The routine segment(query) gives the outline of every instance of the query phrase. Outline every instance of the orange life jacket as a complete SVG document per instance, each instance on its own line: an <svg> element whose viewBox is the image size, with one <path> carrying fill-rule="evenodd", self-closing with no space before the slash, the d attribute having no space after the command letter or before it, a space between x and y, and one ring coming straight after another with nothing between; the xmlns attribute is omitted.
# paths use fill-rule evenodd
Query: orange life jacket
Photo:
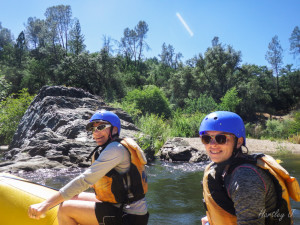
<svg viewBox="0 0 300 225"><path fill-rule="evenodd" d="M266 155L261 154L256 161L256 165L261 168L269 172L278 182L281 187L281 194L283 202L282 204L287 205L285 212L285 216L292 217L292 212L289 197L296 201L300 201L300 190L298 182L295 178L290 176L288 172L280 165L276 161L272 156ZM206 214L208 218L210 225L237 225L237 219L236 215L228 212L215 201L208 185L208 176L211 172L212 166L215 163L211 162L206 168L204 173L203 182L203 193L205 204L206 210ZM293 224L291 217L291 224ZM226 195L225 198L229 198Z"/></svg>
<svg viewBox="0 0 300 225"><path fill-rule="evenodd" d="M117 203L123 203L128 204L141 199L144 198L147 192L148 188L147 178L145 170L145 165L147 161L143 151L133 139L129 138L114 140L119 142L129 151L131 160L130 167L129 171L124 174L119 174L114 168L110 171L103 177L93 185L96 195L97 199L104 202ZM99 152L95 152L92 158L92 163L94 162L104 149Z"/></svg>

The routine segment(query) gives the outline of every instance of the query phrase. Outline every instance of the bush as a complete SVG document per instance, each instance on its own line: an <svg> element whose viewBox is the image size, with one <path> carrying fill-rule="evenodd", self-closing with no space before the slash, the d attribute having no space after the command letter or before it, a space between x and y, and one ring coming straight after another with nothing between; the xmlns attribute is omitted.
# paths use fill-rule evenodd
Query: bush
<svg viewBox="0 0 300 225"><path fill-rule="evenodd" d="M300 144L300 112L298 111L299 112L295 112L293 116L294 120L290 121L290 125L288 130L289 134L288 141L296 144Z"/></svg>
<svg viewBox="0 0 300 225"><path fill-rule="evenodd" d="M198 134L200 124L202 120L205 116L206 115L201 113L189 114L185 114L178 110L174 113L171 124L171 136L176 137L196 137L200 134Z"/></svg>
<svg viewBox="0 0 300 225"><path fill-rule="evenodd" d="M263 128L261 124L256 124L246 123L245 126L246 131L246 135L253 138L260 139L262 137L263 133Z"/></svg>
<svg viewBox="0 0 300 225"><path fill-rule="evenodd" d="M289 142L296 144L300 144L300 135L298 134L294 134L292 135L288 138Z"/></svg>
<svg viewBox="0 0 300 225"><path fill-rule="evenodd" d="M291 134L295 134L300 133L300 112L296 112L294 115L294 121L292 121L290 125L289 132Z"/></svg>
<svg viewBox="0 0 300 225"><path fill-rule="evenodd" d="M17 95L13 94L6 98L4 101L0 102L0 144L4 144L6 145L10 144L11 141L14 134L15 133L19 123L24 114L32 100L33 100L33 96L30 96L26 89L22 89Z"/></svg>
<svg viewBox="0 0 300 225"><path fill-rule="evenodd" d="M235 112L236 109L239 104L242 100L241 98L238 98L238 93L235 87L230 89L226 92L226 93L221 99L221 103L218 110L227 111Z"/></svg>
<svg viewBox="0 0 300 225"><path fill-rule="evenodd" d="M137 125L141 130L144 135L140 134L139 134L138 138L138 142L142 149L146 151L147 155L149 155L149 151L154 150L156 152L160 149L170 136L170 126L169 126L164 118L157 115L152 114L150 115L141 116L139 120L138 121ZM154 156L154 151L153 154Z"/></svg>
<svg viewBox="0 0 300 225"><path fill-rule="evenodd" d="M217 109L218 105L211 96L207 96L206 94L203 94L198 97L200 98L194 99L185 99L185 107L184 112L189 114L193 114L194 113L199 112L207 114Z"/></svg>
<svg viewBox="0 0 300 225"><path fill-rule="evenodd" d="M124 99L124 101L121 105L127 105L127 108L131 109L129 113L132 114L136 114L140 112L141 112L142 115L153 114L158 115L159 117L163 116L164 118L168 118L171 116L171 112L170 105L167 99L162 91L157 87L153 85L148 85L150 86L145 86L143 90L136 89L132 91L128 92L128 93Z"/></svg>
<svg viewBox="0 0 300 225"><path fill-rule="evenodd" d="M126 112L132 117L134 122L137 122L139 120L139 116L143 114L142 113L141 110L137 109L137 107L135 103L124 102L124 101L121 103L114 101L116 102L113 102L109 103L109 105L115 108L120 108Z"/></svg>
<svg viewBox="0 0 300 225"><path fill-rule="evenodd" d="M277 120L267 120L266 124L266 128L264 132L263 133L264 137L270 138L281 139L286 139L289 137L289 133L288 132L291 122L288 120L281 121Z"/></svg>
<svg viewBox="0 0 300 225"><path fill-rule="evenodd" d="M6 81L4 76L0 74L0 101L4 100L8 95L8 93L11 87L11 83L10 83Z"/></svg>

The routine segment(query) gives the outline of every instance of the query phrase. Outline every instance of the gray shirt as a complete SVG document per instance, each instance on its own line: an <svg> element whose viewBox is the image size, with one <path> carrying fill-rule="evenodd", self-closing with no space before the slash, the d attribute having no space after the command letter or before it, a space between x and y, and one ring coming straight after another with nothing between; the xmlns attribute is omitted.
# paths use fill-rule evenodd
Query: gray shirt
<svg viewBox="0 0 300 225"><path fill-rule="evenodd" d="M238 225L265 225L265 217L270 215L267 213L274 210L276 206L277 199L276 192L274 184L272 180L263 169L251 164L244 164L239 166L229 175L225 179L225 185L227 189L229 197L232 199L236 213Z"/></svg>
<svg viewBox="0 0 300 225"><path fill-rule="evenodd" d="M113 168L121 174L125 173L129 170L130 166L130 153L126 150L124 146L117 142L112 142L106 146L97 159L86 171L75 178L66 185L59 190L60 193L63 197L66 200L70 199L76 195L86 190L109 172ZM146 198L141 199L141 200L134 202L124 209L124 211L130 214L134 214L143 215L147 213L147 209ZM118 206L118 204L115 205Z"/></svg>

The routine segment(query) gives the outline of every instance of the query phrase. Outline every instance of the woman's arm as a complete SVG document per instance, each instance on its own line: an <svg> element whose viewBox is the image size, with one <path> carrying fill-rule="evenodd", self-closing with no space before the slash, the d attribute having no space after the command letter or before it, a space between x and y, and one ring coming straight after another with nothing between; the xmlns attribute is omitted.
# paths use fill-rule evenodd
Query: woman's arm
<svg viewBox="0 0 300 225"><path fill-rule="evenodd" d="M256 166L246 164L239 167L233 172L228 188L229 197L231 198L234 203L234 207L236 212L237 220L237 225L265 225L265 217L262 215L265 211L266 191L267 193L265 181L262 178L259 171Z"/></svg>
<svg viewBox="0 0 300 225"><path fill-rule="evenodd" d="M30 206L28 210L28 215L29 217L34 219L38 219L42 218L45 213L50 209L56 206L64 201L62 195L58 192L48 199L40 203L36 204Z"/></svg>
<svg viewBox="0 0 300 225"><path fill-rule="evenodd" d="M95 183L112 169L115 168L118 172L118 167L121 167L121 171L123 170L124 172L129 168L130 164L130 158L127 152L123 146L117 142L113 142L106 147L104 151L100 154L99 158L83 173L78 176L71 181L62 188L61 187L60 192L64 199L67 200L87 189ZM128 155L128 162L123 162L126 154ZM122 163L125 163L123 168Z"/></svg>
<svg viewBox="0 0 300 225"><path fill-rule="evenodd" d="M206 215L205 217L202 217L201 221L202 225L209 225L208 219Z"/></svg>
<svg viewBox="0 0 300 225"><path fill-rule="evenodd" d="M96 161L82 174L81 174L72 180L62 188L59 191L59 192L44 202L32 205L29 209L28 212L29 217L39 219L44 214L51 208L57 205L66 200L70 199L76 195L87 189L98 180L102 177L109 171L117 166L124 160L124 156L127 151L124 151L124 147L118 143L114 142L107 146L107 147ZM128 168L130 164L130 160L128 155L128 161L123 169L124 171Z"/></svg>

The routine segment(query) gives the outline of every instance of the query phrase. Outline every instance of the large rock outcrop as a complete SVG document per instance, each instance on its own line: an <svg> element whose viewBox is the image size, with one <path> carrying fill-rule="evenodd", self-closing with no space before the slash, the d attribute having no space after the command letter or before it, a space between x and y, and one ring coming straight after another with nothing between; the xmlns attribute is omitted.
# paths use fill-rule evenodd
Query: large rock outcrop
<svg viewBox="0 0 300 225"><path fill-rule="evenodd" d="M45 86L40 91L28 108L19 124L17 131L9 148L5 155L5 162L0 163L0 171L10 171L14 172L20 170L32 171L37 169L46 168L60 168L76 166L83 167L88 166L90 162L85 161L86 158L96 145L91 135L85 131L85 126L91 116L96 110L103 109L109 110L114 112L121 118L121 137L133 137L138 131L130 116L120 109L113 108L106 105L102 100L91 94L81 89L63 87L61 86Z"/></svg>

